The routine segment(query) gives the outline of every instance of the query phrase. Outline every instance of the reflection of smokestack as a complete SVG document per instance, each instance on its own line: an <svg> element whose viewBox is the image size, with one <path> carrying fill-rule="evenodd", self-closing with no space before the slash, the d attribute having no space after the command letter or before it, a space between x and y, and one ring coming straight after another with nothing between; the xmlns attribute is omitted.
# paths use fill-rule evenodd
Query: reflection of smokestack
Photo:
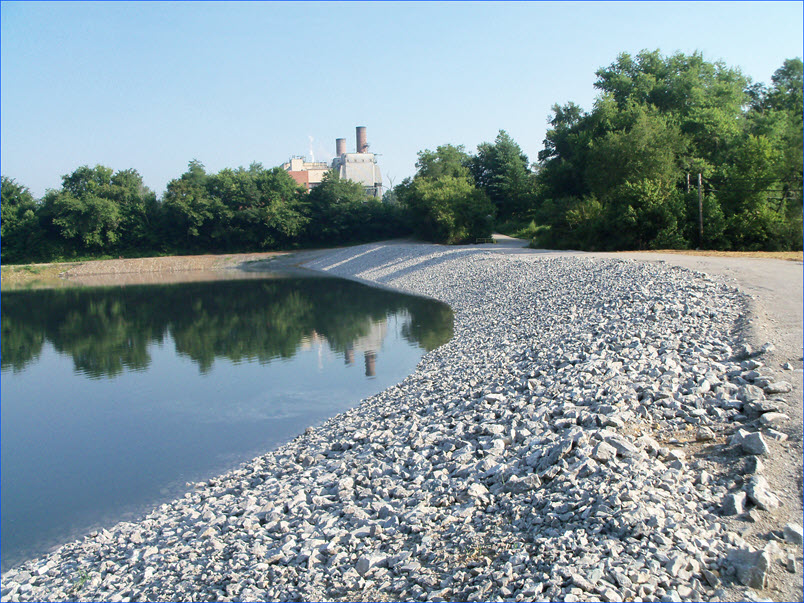
<svg viewBox="0 0 804 603"><path fill-rule="evenodd" d="M350 346L345 352L345 364L348 365L352 365L354 362L354 349Z"/></svg>
<svg viewBox="0 0 804 603"><path fill-rule="evenodd" d="M368 150L367 136L366 131L366 127L362 126L358 126L356 129L356 153L366 153Z"/></svg>
<svg viewBox="0 0 804 603"><path fill-rule="evenodd" d="M365 374L367 377L371 377L375 376L376 372L376 352L372 351L367 351L364 353L365 365Z"/></svg>
<svg viewBox="0 0 804 603"><path fill-rule="evenodd" d="M336 156L339 157L346 153L346 140L343 138L337 138L335 142L336 142Z"/></svg>

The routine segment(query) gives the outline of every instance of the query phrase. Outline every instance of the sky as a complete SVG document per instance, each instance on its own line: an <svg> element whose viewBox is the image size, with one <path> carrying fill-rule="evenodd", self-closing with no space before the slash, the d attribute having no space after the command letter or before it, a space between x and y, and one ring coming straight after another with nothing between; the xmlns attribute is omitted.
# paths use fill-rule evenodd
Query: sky
<svg viewBox="0 0 804 603"><path fill-rule="evenodd" d="M533 162L542 148L552 105L572 101L589 111L595 99L595 70L613 64L619 53L658 49L664 54L701 52L704 58L738 68L755 82L767 83L786 58L802 57L804 2L52 2L1 2L0 7L0 167L3 174L30 188L36 198L61 186L61 177L84 165L138 170L147 186L161 196L168 182L180 176L193 158L202 162L210 173L258 162L267 167L279 166L294 154L331 162L337 137L347 138L347 152L355 151L355 126L366 126L371 151L377 153L386 188L415 173L416 152L446 144L462 145L472 154L481 142L493 142L500 129L508 132Z"/></svg>

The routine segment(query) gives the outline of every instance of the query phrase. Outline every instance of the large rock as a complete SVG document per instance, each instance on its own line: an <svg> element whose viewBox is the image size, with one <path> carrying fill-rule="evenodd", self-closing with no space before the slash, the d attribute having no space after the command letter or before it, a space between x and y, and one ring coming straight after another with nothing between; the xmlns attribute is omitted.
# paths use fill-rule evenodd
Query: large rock
<svg viewBox="0 0 804 603"><path fill-rule="evenodd" d="M798 545L802 545L803 539L803 533L802 526L797 524L790 523L785 526L784 530L784 534L785 540L791 543Z"/></svg>
<svg viewBox="0 0 804 603"><path fill-rule="evenodd" d="M742 584L754 588L765 588L767 585L768 575L773 559L773 549L767 548L761 551L754 551L748 548L742 548L734 549L727 554L727 562L735 569L737 579Z"/></svg>
<svg viewBox="0 0 804 603"><path fill-rule="evenodd" d="M770 395L782 393L788 393L792 390L792 386L789 382L781 381L779 382L773 382L768 384L763 388L766 395Z"/></svg>
<svg viewBox="0 0 804 603"><path fill-rule="evenodd" d="M758 507L763 510L768 510L776 508L780 505L779 499L771 492L767 481L762 475L755 475L749 479L746 489L746 493L749 499Z"/></svg>
<svg viewBox="0 0 804 603"><path fill-rule="evenodd" d="M774 427L778 426L784 423L791 418L786 414L778 412L769 412L764 414L760 418L760 423L765 426Z"/></svg>
<svg viewBox="0 0 804 603"><path fill-rule="evenodd" d="M753 432L743 437L740 443L742 450L749 454L762 455L767 454L769 450L765 441L760 432Z"/></svg>

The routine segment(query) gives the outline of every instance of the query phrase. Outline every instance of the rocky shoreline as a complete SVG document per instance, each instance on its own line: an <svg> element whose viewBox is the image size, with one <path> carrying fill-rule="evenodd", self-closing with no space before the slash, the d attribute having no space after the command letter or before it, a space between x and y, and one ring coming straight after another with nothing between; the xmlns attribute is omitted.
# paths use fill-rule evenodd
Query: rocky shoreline
<svg viewBox="0 0 804 603"><path fill-rule="evenodd" d="M763 457L784 442L790 384L771 377L762 365L762 353L740 344L738 331L745 304L735 289L699 273L661 264L585 257L552 257L422 245L364 245L320 255L305 267L433 297L450 304L456 313L455 336L449 343L426 355L413 375L355 408L305 432L289 444L194 488L183 498L161 506L139 523L121 523L2 574L2 601L269 600L448 600L673 601L763 599L772 572L782 570L801 585L801 526L791 524L759 549L743 539L734 523L785 505L790 493L771 491L763 475Z"/></svg>

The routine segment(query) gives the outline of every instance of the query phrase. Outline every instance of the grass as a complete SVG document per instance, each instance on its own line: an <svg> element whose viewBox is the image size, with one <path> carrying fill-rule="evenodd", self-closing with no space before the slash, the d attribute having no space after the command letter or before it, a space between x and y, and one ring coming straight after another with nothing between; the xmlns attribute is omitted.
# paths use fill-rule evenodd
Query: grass
<svg viewBox="0 0 804 603"><path fill-rule="evenodd" d="M496 224L495 230L500 233L511 237L528 240L531 240L538 237L542 232L546 231L549 227L545 225L536 225L534 220L511 220Z"/></svg>
<svg viewBox="0 0 804 603"><path fill-rule="evenodd" d="M641 250L621 251L617 253L657 253L678 254L698 256L771 259L800 262L804 261L804 251L739 251L672 249L657 249L655 250ZM531 240L531 248L551 248L544 245L543 240L544 235L548 234L550 227L546 225L536 225L535 221L521 221L511 220L497 225L496 230L503 234L517 238Z"/></svg>
<svg viewBox="0 0 804 603"><path fill-rule="evenodd" d="M62 286L66 283L59 276L66 270L81 264L71 263L53 263L49 264L35 264L3 266L0 275L0 289L5 290L43 288L50 288Z"/></svg>
<svg viewBox="0 0 804 603"><path fill-rule="evenodd" d="M665 249L663 250L648 250L638 252L640 253L662 253L692 255L696 256L719 257L761 258L762 259L778 259L790 261L804 261L804 252L800 251L778 251L774 252L756 251L729 251L707 250L685 250Z"/></svg>

